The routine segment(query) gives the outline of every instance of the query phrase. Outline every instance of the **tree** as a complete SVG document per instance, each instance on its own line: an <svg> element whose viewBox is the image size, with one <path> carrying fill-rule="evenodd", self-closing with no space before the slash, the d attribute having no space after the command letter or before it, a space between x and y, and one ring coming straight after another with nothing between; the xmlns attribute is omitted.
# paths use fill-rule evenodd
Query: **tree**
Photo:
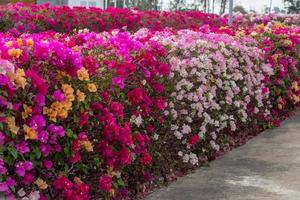
<svg viewBox="0 0 300 200"><path fill-rule="evenodd" d="M286 7L288 11L288 13L300 13L300 0L284 0L285 4L287 5Z"/></svg>
<svg viewBox="0 0 300 200"><path fill-rule="evenodd" d="M243 14L247 14L247 12L243 6L239 5L238 5L234 7L233 12L239 12Z"/></svg>
<svg viewBox="0 0 300 200"><path fill-rule="evenodd" d="M172 0L170 3L170 9L173 10L180 10L180 7L183 5L185 5L185 0Z"/></svg>
<svg viewBox="0 0 300 200"><path fill-rule="evenodd" d="M216 12L215 11L215 0L212 0L212 13Z"/></svg>
<svg viewBox="0 0 300 200"><path fill-rule="evenodd" d="M159 4L158 0L125 0L126 7L131 8L136 7L140 10L158 10L158 4Z"/></svg>
<svg viewBox="0 0 300 200"><path fill-rule="evenodd" d="M224 14L226 9L227 1L228 0L221 0L220 13L220 15Z"/></svg>
<svg viewBox="0 0 300 200"><path fill-rule="evenodd" d="M277 13L285 13L285 10L283 9L281 9L277 6L276 5L273 9L274 12Z"/></svg>
<svg viewBox="0 0 300 200"><path fill-rule="evenodd" d="M263 12L266 14L271 12L270 6L269 8L267 5L264 5Z"/></svg>

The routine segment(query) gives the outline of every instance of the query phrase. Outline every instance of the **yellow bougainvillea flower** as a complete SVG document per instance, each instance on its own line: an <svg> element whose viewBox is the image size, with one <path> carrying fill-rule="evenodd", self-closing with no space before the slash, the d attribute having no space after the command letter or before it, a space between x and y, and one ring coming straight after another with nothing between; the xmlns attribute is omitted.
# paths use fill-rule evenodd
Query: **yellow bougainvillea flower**
<svg viewBox="0 0 300 200"><path fill-rule="evenodd" d="M43 114L46 114L49 118L51 121L56 122L57 120L57 111L53 109L50 109L46 107L44 107L43 110Z"/></svg>
<svg viewBox="0 0 300 200"><path fill-rule="evenodd" d="M296 92L299 88L297 81L294 81L292 84L292 90L293 88Z"/></svg>
<svg viewBox="0 0 300 200"><path fill-rule="evenodd" d="M86 95L82 92L79 90L77 90L76 93L77 100L80 102L83 102L85 99Z"/></svg>
<svg viewBox="0 0 300 200"><path fill-rule="evenodd" d="M28 139L32 140L36 140L37 138L37 132L31 128L26 125L24 125L23 129L26 135L25 136L25 140L29 140Z"/></svg>
<svg viewBox="0 0 300 200"><path fill-rule="evenodd" d="M62 119L66 119L68 115L68 111L64 109L60 109L62 110L57 111L57 117Z"/></svg>
<svg viewBox="0 0 300 200"><path fill-rule="evenodd" d="M10 73L12 72L7 73L8 77L13 81L14 81L15 84L17 88L21 88L20 87L24 89L27 83L26 81L25 74L24 70L19 68L18 68L15 73Z"/></svg>
<svg viewBox="0 0 300 200"><path fill-rule="evenodd" d="M222 26L218 29L221 30L226 30L230 27L228 26Z"/></svg>
<svg viewBox="0 0 300 200"><path fill-rule="evenodd" d="M13 134L17 134L20 128L16 126L15 119L14 117L7 117L6 120L7 126L8 124L8 128Z"/></svg>
<svg viewBox="0 0 300 200"><path fill-rule="evenodd" d="M62 87L63 93L64 91L65 101L61 102L56 101L51 104L50 108L44 107L43 109L43 113L47 115L51 121L57 122L57 119L66 119L68 116L68 111L72 109L72 101L75 101L74 90L71 85L67 84L63 84Z"/></svg>
<svg viewBox="0 0 300 200"><path fill-rule="evenodd" d="M19 37L16 41L16 42L19 47L23 46L23 40L20 38Z"/></svg>
<svg viewBox="0 0 300 200"><path fill-rule="evenodd" d="M295 94L294 93L292 97L295 104L297 104L300 100L300 96Z"/></svg>
<svg viewBox="0 0 300 200"><path fill-rule="evenodd" d="M42 190L46 190L48 187L47 183L43 180L40 178L38 178L34 183L36 184L38 188Z"/></svg>
<svg viewBox="0 0 300 200"><path fill-rule="evenodd" d="M95 84L91 83L87 84L87 87L88 91L92 92L96 92L97 90L97 88Z"/></svg>
<svg viewBox="0 0 300 200"><path fill-rule="evenodd" d="M80 143L83 148L88 152L93 152L93 146L91 142L87 140L83 141L80 142Z"/></svg>
<svg viewBox="0 0 300 200"><path fill-rule="evenodd" d="M7 43L6 41L4 45L9 48L13 46L13 41L8 41Z"/></svg>
<svg viewBox="0 0 300 200"><path fill-rule="evenodd" d="M287 39L283 40L283 46L288 47L292 45L293 44L291 40Z"/></svg>
<svg viewBox="0 0 300 200"><path fill-rule="evenodd" d="M34 41L30 38L26 40L26 45L31 47L34 46Z"/></svg>
<svg viewBox="0 0 300 200"><path fill-rule="evenodd" d="M110 192L113 197L117 196L116 195L116 190L112 188Z"/></svg>
<svg viewBox="0 0 300 200"><path fill-rule="evenodd" d="M81 179L79 177L75 176L73 180L75 182L73 183L79 184L83 183Z"/></svg>
<svg viewBox="0 0 300 200"><path fill-rule="evenodd" d="M259 24L257 27L257 29L265 29L265 25L262 23L263 24Z"/></svg>
<svg viewBox="0 0 300 200"><path fill-rule="evenodd" d="M31 106L27 106L26 104L23 105L24 111L20 114L22 114L22 118L25 119L29 117L30 115L31 117L32 111L33 111Z"/></svg>
<svg viewBox="0 0 300 200"><path fill-rule="evenodd" d="M77 75L79 80L84 81L88 81L89 79L89 75L88 70L83 67L81 69L77 71Z"/></svg>
<svg viewBox="0 0 300 200"><path fill-rule="evenodd" d="M112 177L117 175L117 174L114 170L114 168L110 166L109 168L108 166L107 173L108 175L112 176Z"/></svg>
<svg viewBox="0 0 300 200"><path fill-rule="evenodd" d="M25 78L21 77L16 77L15 82L17 88L23 88L24 89L27 83Z"/></svg>
<svg viewBox="0 0 300 200"><path fill-rule="evenodd" d="M75 100L74 91L74 90L71 85L67 84L63 84L62 87L62 89L64 93L66 101L73 101Z"/></svg>
<svg viewBox="0 0 300 200"><path fill-rule="evenodd" d="M23 51L22 50L18 48L16 49L17 48L13 48L8 50L8 54L12 57L14 57L19 58L22 54Z"/></svg>

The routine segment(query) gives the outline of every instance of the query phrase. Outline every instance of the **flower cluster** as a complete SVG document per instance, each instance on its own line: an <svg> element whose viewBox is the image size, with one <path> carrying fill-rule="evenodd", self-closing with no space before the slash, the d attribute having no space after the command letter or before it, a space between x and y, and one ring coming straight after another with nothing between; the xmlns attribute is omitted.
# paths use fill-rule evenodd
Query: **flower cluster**
<svg viewBox="0 0 300 200"><path fill-rule="evenodd" d="M49 4L28 6L22 3L18 3L14 5L10 5L0 6L0 15L3 20L3 25L0 30L5 31L9 30L13 34L17 34L27 32L36 32L50 30L67 33L71 33L75 29L82 29L86 28L95 32L100 32L115 29L126 29L130 31L134 31L144 27L154 30L160 30L166 27L172 27L176 29L189 28L194 29L198 29L199 25L203 24L207 24L214 27L218 27L226 25L226 19L217 15L204 13L196 11L174 12L141 11L135 10L115 8L109 8L106 10L95 8L90 8L78 7L70 8L66 6L60 7L50 7Z"/></svg>
<svg viewBox="0 0 300 200"><path fill-rule="evenodd" d="M284 115L287 110L293 111L298 107L299 109L300 103L299 95L300 91L299 86L300 81L299 70L300 49L299 48L300 42L300 38L299 36L300 30L296 28L289 28L281 26L269 26L265 27L261 26L254 31L250 34L260 42L261 46L265 53L265 58L270 64L274 70L274 74L266 77L266 82L270 91L271 97L271 101L273 105L272 114L274 118L274 122L278 125L280 116Z"/></svg>
<svg viewBox="0 0 300 200"><path fill-rule="evenodd" d="M150 164L152 160L148 147L155 126L163 122L164 118L163 112L166 106L163 81L169 74L169 66L163 59L166 53L165 48L160 44L153 42L141 42L134 39L127 33L121 32L111 34L97 35L93 33L80 34L72 36L56 35L51 34L26 36L18 38L1 37L1 63L3 67L0 74L1 138L1 154L3 158L1 162L1 178L3 186L2 192L7 196L22 197L14 191L27 191L33 188L39 190L39 196L49 195L53 198L80 199L88 199L90 191L88 184L99 185L94 192L113 196L117 195L117 190L123 187L123 169L129 165L146 166ZM96 172L100 179L95 182L92 178ZM49 186L55 189L49 191Z"/></svg>
<svg viewBox="0 0 300 200"><path fill-rule="evenodd" d="M236 13L234 16L234 20L236 25L240 27L240 26L244 26L245 28L250 27L252 27L260 24L269 25L273 24L274 25L283 24L287 26L299 26L300 24L300 15L298 14L281 14L271 13L266 15L262 15L254 13L250 14L246 14Z"/></svg>
<svg viewBox="0 0 300 200"><path fill-rule="evenodd" d="M178 155L187 163L189 162L194 165L198 164L198 157L199 153L205 153L208 149L198 147L203 146L203 142L208 142L211 150L219 151L220 147L217 142L224 132L238 132L244 126L260 116L267 119L270 114L270 110L269 91L264 81L266 76L271 76L273 71L269 64L262 62L263 55L263 51L257 48L255 41L241 41L227 35L213 34L208 35L188 30L179 31L175 37L172 33L169 37L164 32L163 36L156 36L155 39L165 44L170 46L169 57L171 68L170 78L174 84L174 90L171 94L172 99L169 103L164 115L171 116L172 120L170 127L173 134L178 140ZM193 152L196 148L198 155Z"/></svg>

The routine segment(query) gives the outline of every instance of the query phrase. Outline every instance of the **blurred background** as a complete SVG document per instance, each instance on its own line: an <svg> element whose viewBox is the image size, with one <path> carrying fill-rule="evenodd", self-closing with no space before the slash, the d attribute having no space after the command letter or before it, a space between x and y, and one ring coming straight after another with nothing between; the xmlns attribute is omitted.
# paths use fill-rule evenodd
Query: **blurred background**
<svg viewBox="0 0 300 200"><path fill-rule="evenodd" d="M229 0L0 0L0 4L14 3L18 2L22 2L30 4L41 4L49 2L52 5L60 5L77 6L94 7L105 8L109 7L132 8L136 7L141 10L197 10L210 13L223 14L227 11L228 4ZM276 13L300 13L300 0L234 0L234 11L244 13L267 13L271 12Z"/></svg>

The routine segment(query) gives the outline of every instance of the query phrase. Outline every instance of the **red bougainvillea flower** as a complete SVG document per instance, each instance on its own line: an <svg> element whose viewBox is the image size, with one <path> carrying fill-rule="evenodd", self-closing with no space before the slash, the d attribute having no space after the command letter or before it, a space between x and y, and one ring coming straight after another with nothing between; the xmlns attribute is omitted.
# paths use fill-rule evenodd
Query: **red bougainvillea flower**
<svg viewBox="0 0 300 200"><path fill-rule="evenodd" d="M144 96L143 94L143 90L141 88L138 88L131 90L128 94L127 96L130 103L138 105L139 104L142 102Z"/></svg>
<svg viewBox="0 0 300 200"><path fill-rule="evenodd" d="M200 138L198 134L196 134L192 136L188 139L188 142L190 145L194 145L198 143L200 140Z"/></svg>
<svg viewBox="0 0 300 200"><path fill-rule="evenodd" d="M112 185L112 177L107 175L103 175L105 176L100 176L98 180L99 184L99 189L104 191L107 192L111 191Z"/></svg>
<svg viewBox="0 0 300 200"><path fill-rule="evenodd" d="M151 155L146 151L142 152L140 159L140 163L143 165L147 165L151 163L152 159Z"/></svg>

